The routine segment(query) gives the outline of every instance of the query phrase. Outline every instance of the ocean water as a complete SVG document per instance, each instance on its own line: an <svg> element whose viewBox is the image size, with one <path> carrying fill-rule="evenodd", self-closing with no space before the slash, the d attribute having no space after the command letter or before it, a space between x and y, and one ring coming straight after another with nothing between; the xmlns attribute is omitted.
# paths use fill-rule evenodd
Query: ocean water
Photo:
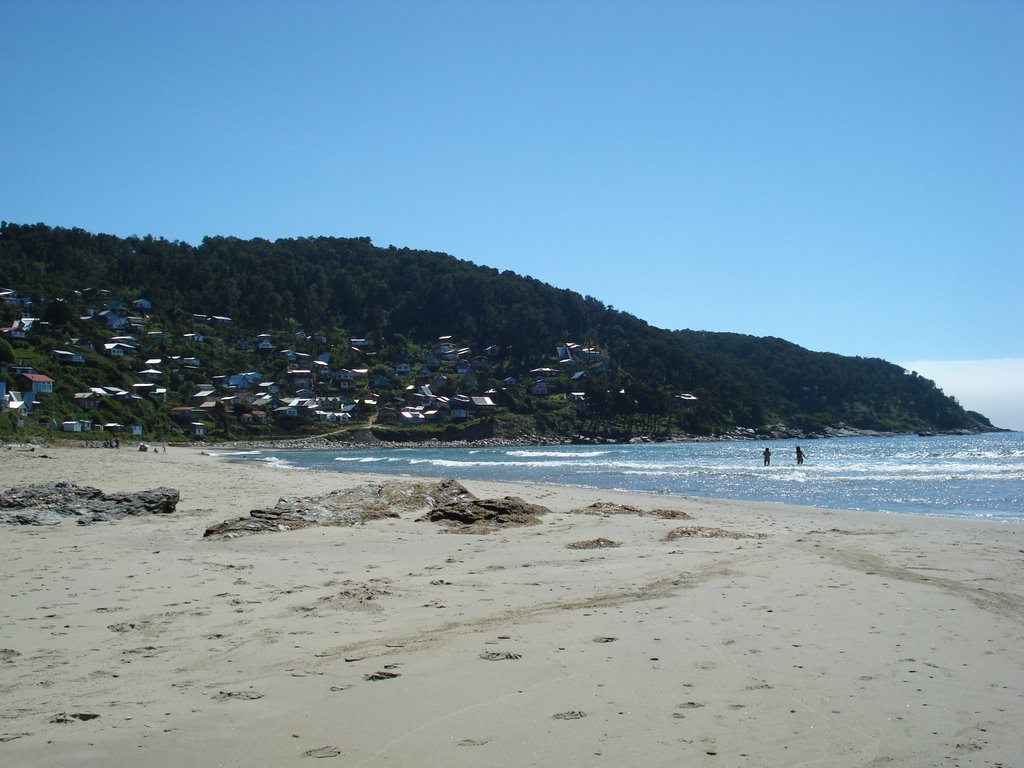
<svg viewBox="0 0 1024 768"><path fill-rule="evenodd" d="M997 433L971 436L932 436L864 437L798 441L742 441L591 446L452 448L403 448L327 451L263 451L223 456L235 461L255 461L299 469L512 482L534 482L620 490L637 493L778 502L829 508L967 518L1024 523L1024 433ZM806 456L803 466L796 465L795 448L799 443ZM768 446L772 452L771 466L763 466L762 452Z"/></svg>

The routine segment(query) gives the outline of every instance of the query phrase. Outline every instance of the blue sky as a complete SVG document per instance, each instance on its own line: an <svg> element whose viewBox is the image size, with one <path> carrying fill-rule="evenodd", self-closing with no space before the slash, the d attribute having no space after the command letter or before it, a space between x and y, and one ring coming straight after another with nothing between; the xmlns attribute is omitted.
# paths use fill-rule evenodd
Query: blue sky
<svg viewBox="0 0 1024 768"><path fill-rule="evenodd" d="M0 0L0 86L5 104L0 122L0 219L127 235L146 234L197 243L207 234L247 237L370 236L376 244L434 250L578 291L660 326L778 336L815 350L887 359L914 368L1001 426L1024 429L1024 326L1018 305L1024 280L1024 45L1024 4L1017 2L539 2L81 2Z"/></svg>

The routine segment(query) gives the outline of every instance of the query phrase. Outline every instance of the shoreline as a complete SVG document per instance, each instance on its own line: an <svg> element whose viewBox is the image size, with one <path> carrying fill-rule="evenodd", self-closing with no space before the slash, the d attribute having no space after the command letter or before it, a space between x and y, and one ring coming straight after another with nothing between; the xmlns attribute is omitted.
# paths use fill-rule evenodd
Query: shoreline
<svg viewBox="0 0 1024 768"><path fill-rule="evenodd" d="M710 436L680 434L667 437L639 436L626 440L577 436L548 436L535 434L512 438L498 437L458 440L442 440L435 437L390 441L378 439L370 430L352 431L349 435L359 435L358 439L334 440L328 435L255 440L226 440L222 442L149 440L132 438L123 441L125 447L150 446L169 446L210 450L240 450L263 449L288 450L326 450L395 449L414 447L445 448L500 447L533 447L579 445L619 445L634 444L780 441L789 440L825 440L866 437L909 437L966 436L1015 432L1016 430L994 427L990 429L917 432L886 432L840 426L829 428L828 433L804 433L778 424L769 434L759 434L752 429L740 428L726 434ZM96 441L75 440L58 437L46 440L2 443L3 448L55 446L69 448L101 447L88 444Z"/></svg>
<svg viewBox="0 0 1024 768"><path fill-rule="evenodd" d="M674 498L733 501L741 503L776 504L803 506L816 510L849 511L950 520L968 519L988 523L1020 523L1024 521L1011 507L991 509L968 503L960 506L914 504L905 509L898 500L888 504L871 503L870 494L862 500L858 495L836 498L818 493L753 493L727 488L660 487L652 488L615 487L610 484L575 485L564 475L548 473L545 477L527 478L495 478L492 482L515 485L536 482L562 485L583 490L615 491L648 497L666 495ZM232 454L254 454L281 451L298 454L284 469L299 469L352 476L375 471L372 467L341 470L330 471L319 459L308 463L297 457L304 453L339 454L355 451L371 455L379 451L382 456L390 450L461 450L571 447L569 443L501 442L486 441L446 443L434 440L412 444L400 443L345 444L319 439L302 439L291 441L255 441L235 443L198 443L185 445L173 443L124 443L114 453L138 451L157 455L168 451L190 451L224 460L238 466L250 462L232 461ZM375 472L382 477L412 477L442 479L452 474L452 469L428 469L421 474L422 468L386 469L382 466ZM52 443L6 444L8 451L56 449L110 448L99 443L87 444L76 441L60 441ZM492 479L470 468L465 471L485 482ZM885 435L880 445L884 445L884 438L917 438L912 435ZM746 446L751 440L729 441L737 446ZM872 435L856 435L860 438L877 437ZM827 475L819 480L827 485Z"/></svg>
<svg viewBox="0 0 1024 768"><path fill-rule="evenodd" d="M1024 688L1024 529L977 521L637 494L528 483L462 482L481 499L513 494L550 510L537 525L469 535L449 534L408 514L351 527L318 527L218 541L202 540L206 526L274 504L281 496L304 496L392 478L229 464L192 448L171 448L167 453L46 447L2 453L0 487L65 480L111 492L171 486L182 492L176 514L78 526L69 520L51 528L0 525L0 569L8 595L0 606L0 681L7 705L0 727L0 755L15 765L306 765L310 756L358 766L710 764L763 766L816 765L1013 765L1024 750L1017 722ZM687 512L693 521L625 513L582 514L594 502ZM724 532L718 536L667 538L687 525ZM577 549L569 545L603 540L619 545Z"/></svg>

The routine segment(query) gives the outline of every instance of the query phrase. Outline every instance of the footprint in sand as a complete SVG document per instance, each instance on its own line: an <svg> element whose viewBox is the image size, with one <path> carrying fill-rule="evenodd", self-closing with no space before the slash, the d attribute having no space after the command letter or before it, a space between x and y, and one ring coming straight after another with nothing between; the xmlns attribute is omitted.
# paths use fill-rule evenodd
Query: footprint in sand
<svg viewBox="0 0 1024 768"><path fill-rule="evenodd" d="M339 747L329 745L318 748L307 750L303 753L303 757L324 758L337 757L342 753Z"/></svg>
<svg viewBox="0 0 1024 768"><path fill-rule="evenodd" d="M400 674L386 671L378 671L378 672L370 674L364 676L364 680L371 681L377 681L393 679L401 676Z"/></svg>
<svg viewBox="0 0 1024 768"><path fill-rule="evenodd" d="M233 699L240 700L256 700L264 697L263 693L252 690L246 691L221 691L212 698L224 701Z"/></svg>
<svg viewBox="0 0 1024 768"><path fill-rule="evenodd" d="M87 712L74 712L72 713L62 712L51 718L50 722L63 724L70 723L75 720L82 721L87 721L99 718L100 714Z"/></svg>

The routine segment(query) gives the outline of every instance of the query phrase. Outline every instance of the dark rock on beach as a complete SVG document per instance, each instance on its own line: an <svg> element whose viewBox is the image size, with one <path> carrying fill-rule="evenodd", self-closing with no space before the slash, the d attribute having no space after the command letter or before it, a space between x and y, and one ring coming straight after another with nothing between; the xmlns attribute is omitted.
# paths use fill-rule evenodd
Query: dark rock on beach
<svg viewBox="0 0 1024 768"><path fill-rule="evenodd" d="M365 483L350 489L338 490L307 497L282 497L273 508L251 510L248 516L231 519L207 528L203 538L232 538L245 535L269 532L295 530L310 526L350 526L390 517L398 517L404 512L416 513L442 504L475 497L457 481L450 479L434 483L393 481Z"/></svg>
<svg viewBox="0 0 1024 768"><path fill-rule="evenodd" d="M475 533L510 526L535 525L540 523L539 517L551 511L547 507L529 503L518 497L509 496L499 499L486 499L464 498L437 505L419 520L441 523L451 530Z"/></svg>
<svg viewBox="0 0 1024 768"><path fill-rule="evenodd" d="M416 520L440 523L448 530L479 533L514 525L533 525L539 522L538 517L550 510L515 497L480 500L453 478L437 482L395 481L365 483L350 489L333 491L307 497L282 497L273 508L251 510L250 515L232 519L210 526L204 533L204 539L222 539L262 533L291 531L312 526L355 526L379 519L400 517L405 513L423 515Z"/></svg>
<svg viewBox="0 0 1024 768"><path fill-rule="evenodd" d="M106 494L95 488L62 482L33 484L6 489L0 496L0 522L28 525L56 525L66 518L74 518L81 524L114 520L130 516L171 514L175 512L180 496L178 489L163 487L143 491Z"/></svg>

